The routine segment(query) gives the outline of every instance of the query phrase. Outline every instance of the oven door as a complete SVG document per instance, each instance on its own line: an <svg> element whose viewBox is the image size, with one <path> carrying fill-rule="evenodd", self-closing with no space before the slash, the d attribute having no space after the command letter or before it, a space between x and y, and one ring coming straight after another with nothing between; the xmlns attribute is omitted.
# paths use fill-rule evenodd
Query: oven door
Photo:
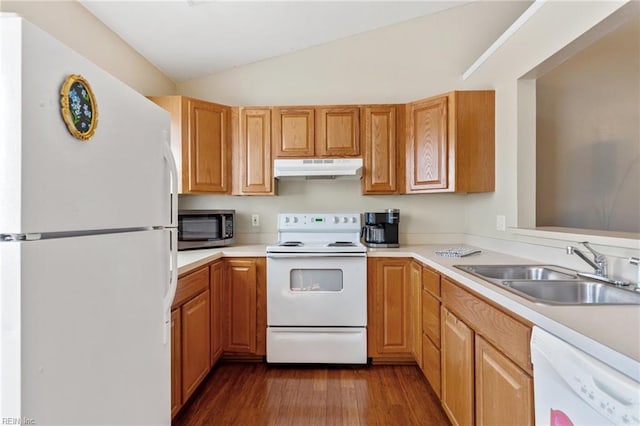
<svg viewBox="0 0 640 426"><path fill-rule="evenodd" d="M366 256L362 253L269 253L267 257L267 325L272 326L365 327L367 318L366 265Z"/></svg>

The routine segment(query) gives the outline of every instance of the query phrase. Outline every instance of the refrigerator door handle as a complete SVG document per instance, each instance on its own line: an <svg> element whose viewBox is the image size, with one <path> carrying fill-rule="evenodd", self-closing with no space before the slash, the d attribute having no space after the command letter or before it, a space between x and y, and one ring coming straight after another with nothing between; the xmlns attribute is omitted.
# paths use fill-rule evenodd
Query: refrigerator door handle
<svg viewBox="0 0 640 426"><path fill-rule="evenodd" d="M163 342L165 345L169 340L171 329L171 308L177 289L178 275L177 252L177 229L168 229L170 236L170 256L171 260L170 265L170 276L168 289L163 302L164 314L164 324L165 328Z"/></svg>
<svg viewBox="0 0 640 426"><path fill-rule="evenodd" d="M177 226L178 197L178 174L174 156L171 150L168 133L165 129L163 132L163 156L169 165L170 178L171 182L171 207L170 226Z"/></svg>

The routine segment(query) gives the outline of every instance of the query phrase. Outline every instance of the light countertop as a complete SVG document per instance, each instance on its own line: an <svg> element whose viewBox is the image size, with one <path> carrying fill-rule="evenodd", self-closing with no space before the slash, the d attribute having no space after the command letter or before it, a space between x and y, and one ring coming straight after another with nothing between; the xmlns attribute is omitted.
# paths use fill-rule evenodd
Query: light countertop
<svg viewBox="0 0 640 426"><path fill-rule="evenodd" d="M499 287L453 267L458 264L540 264L533 260L482 249L481 253L462 258L451 258L435 256L435 250L457 246L441 244L437 245L409 245L393 249L368 249L367 257L404 257L413 258L447 276L499 305L557 336L617 369L640 382L640 306L614 305L569 306L556 306L536 304ZM266 245L238 245L216 249L185 251L178 253L179 274L181 275L222 257L258 257L266 255Z"/></svg>

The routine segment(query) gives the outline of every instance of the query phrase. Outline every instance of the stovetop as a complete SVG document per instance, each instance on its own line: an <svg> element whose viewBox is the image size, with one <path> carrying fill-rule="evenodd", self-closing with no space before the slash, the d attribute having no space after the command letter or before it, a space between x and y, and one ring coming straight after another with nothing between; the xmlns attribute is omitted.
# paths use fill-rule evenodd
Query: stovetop
<svg viewBox="0 0 640 426"><path fill-rule="evenodd" d="M267 253L366 253L366 247L359 242L347 242L343 241L323 242L313 242L285 241L274 245L266 247Z"/></svg>
<svg viewBox="0 0 640 426"><path fill-rule="evenodd" d="M366 247L360 241L361 222L359 213L283 213L278 215L278 243L267 247L267 253L366 253Z"/></svg>

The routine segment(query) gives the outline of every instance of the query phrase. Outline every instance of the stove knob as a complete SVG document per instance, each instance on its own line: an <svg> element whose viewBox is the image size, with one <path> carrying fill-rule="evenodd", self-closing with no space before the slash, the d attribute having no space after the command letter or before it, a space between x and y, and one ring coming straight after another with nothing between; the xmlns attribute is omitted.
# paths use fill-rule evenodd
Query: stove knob
<svg viewBox="0 0 640 426"><path fill-rule="evenodd" d="M291 222L290 221L290 219L288 216L284 218L284 222L287 223Z"/></svg>
<svg viewBox="0 0 640 426"><path fill-rule="evenodd" d="M333 223L337 224L338 222L339 224L339 218L336 216L334 216L333 219Z"/></svg>
<svg viewBox="0 0 640 426"><path fill-rule="evenodd" d="M348 222L348 218L347 217L343 217L343 223L347 223Z"/></svg>
<svg viewBox="0 0 640 426"><path fill-rule="evenodd" d="M293 223L298 223L298 217L293 217Z"/></svg>
<svg viewBox="0 0 640 426"><path fill-rule="evenodd" d="M357 222L356 217L351 217L351 223L355 223Z"/></svg>

